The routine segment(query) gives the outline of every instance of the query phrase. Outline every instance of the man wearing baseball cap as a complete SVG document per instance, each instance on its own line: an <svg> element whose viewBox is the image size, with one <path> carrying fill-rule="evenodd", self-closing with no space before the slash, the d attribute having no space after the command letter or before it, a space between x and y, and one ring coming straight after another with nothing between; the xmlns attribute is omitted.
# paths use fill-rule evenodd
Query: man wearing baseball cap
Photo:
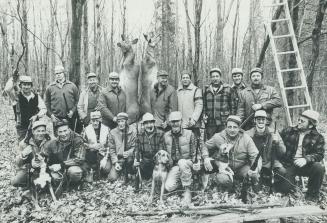
<svg viewBox="0 0 327 223"><path fill-rule="evenodd" d="M261 164L259 163L255 171L251 171L250 168L254 162L259 152L255 144L249 135L245 134L243 130L240 129L241 120L239 116L231 115L227 119L226 129L219 133L217 133L209 140L205 143L202 149L202 157L204 160L204 166L206 171L210 172L214 171L216 184L228 190L232 190L233 176L242 180L249 176L253 185L258 181ZM229 171L224 171L220 172L217 168L213 167L219 167L219 162L223 161L228 154ZM227 148L232 148L228 151L223 151ZM209 153L214 155L213 157L209 157Z"/></svg>
<svg viewBox="0 0 327 223"><path fill-rule="evenodd" d="M137 141L135 149L135 156L134 165L135 167L140 166L141 174L142 178L147 179L151 179L153 170L155 164L154 159L155 154L160 150L165 150L164 137L164 132L155 126L155 121L154 116L150 113L145 113L142 118L142 123L144 130L139 133L137 137ZM142 160L139 163L138 160Z"/></svg>
<svg viewBox="0 0 327 223"><path fill-rule="evenodd" d="M129 174L134 174L135 170L133 164L135 159L133 158L136 140L137 135L135 130L132 126L128 125L128 113L122 112L117 114L116 118L117 120L117 127L111 130L108 136L108 142L110 157L112 165L109 175L109 180L113 181L117 180L119 176L123 176L125 174L124 178L126 183L129 179Z"/></svg>
<svg viewBox="0 0 327 223"><path fill-rule="evenodd" d="M37 119L41 118L46 114L47 110L45 104L43 100L37 93L33 91L33 84L32 80L30 76L21 75L19 78L19 88L16 92L15 102L16 106L15 105L16 121L16 128L19 142L27 136L27 132L31 123L31 119L33 121ZM13 89L15 89L13 85Z"/></svg>
<svg viewBox="0 0 327 223"><path fill-rule="evenodd" d="M206 134L208 139L212 137L216 133L221 131L225 128L226 124L227 116L236 114L236 104L232 97L232 90L230 86L222 81L221 77L222 73L219 68L212 68L209 73L210 75L211 84L205 87L203 97L203 101L204 105L203 107L204 113L203 117L206 124Z"/></svg>
<svg viewBox="0 0 327 223"><path fill-rule="evenodd" d="M81 129L76 129L75 124L77 120L77 105L79 97L79 91L75 84L65 78L65 68L61 65L57 65L54 70L55 74L55 81L51 83L46 89L44 99L45 97L45 102L47 109L47 114L51 119L53 123L57 122L60 120L64 119L68 120L70 128L80 133Z"/></svg>
<svg viewBox="0 0 327 223"><path fill-rule="evenodd" d="M274 108L281 107L282 103L281 99L279 95L274 87L263 84L263 72L261 68L255 68L251 70L250 75L251 85L245 88L240 94L240 99L238 107L237 115L241 117L242 121L247 121L243 126L243 130L248 130L254 126L253 117L255 111L260 110L265 110L267 114L268 125L271 123L272 115Z"/></svg>
<svg viewBox="0 0 327 223"><path fill-rule="evenodd" d="M102 90L99 96L98 101L99 110L100 110L102 117L103 124L107 126L111 129L113 129L117 127L116 116L117 114L122 112L126 112L126 95L125 93L119 85L120 77L119 79L119 74L115 72L111 72L108 76L108 86Z"/></svg>
<svg viewBox="0 0 327 223"><path fill-rule="evenodd" d="M254 117L255 127L245 132L251 137L255 144L261 155L262 163L262 168L260 174L260 179L262 183L275 187L278 182L273 178L274 185L270 185L271 183L271 171L274 171L276 174L276 179L280 179L277 175L283 167L279 159L285 155L286 149L284 143L279 134L277 129L273 129L267 126L267 113L263 110L256 110Z"/></svg>
<svg viewBox="0 0 327 223"><path fill-rule="evenodd" d="M240 92L246 88L246 86L243 80L243 76L244 74L242 69L240 68L233 68L232 71L232 77L233 83L231 87L232 88L233 96L232 96L235 101L236 105L238 106L240 94Z"/></svg>
<svg viewBox="0 0 327 223"><path fill-rule="evenodd" d="M96 74L94 73L88 73L87 76L87 81L88 85L86 90L83 90L80 95L77 107L77 109L80 119L86 127L89 124L90 120L90 113L97 110L98 108L98 99L102 88L98 83L98 78Z"/></svg>
<svg viewBox="0 0 327 223"><path fill-rule="evenodd" d="M294 191L295 176L306 176L309 178L307 188L306 199L314 201L318 201L321 186L324 178L325 168L321 161L323 160L325 151L325 141L323 136L316 129L319 117L319 112L312 110L305 110L300 116L298 120L298 125L294 127L288 127L282 130L281 135L286 147L286 153L281 160L285 168L284 175L287 179L280 185L280 189L286 192Z"/></svg>
<svg viewBox="0 0 327 223"><path fill-rule="evenodd" d="M178 110L177 109L177 95L176 91L173 86L171 86L168 82L168 76L169 76L167 72L163 70L159 70L157 73L157 77L158 83L156 83L150 93L150 101L152 113L153 114L156 121L155 124L157 127L165 131L169 130L168 121L168 117L170 113L170 112Z"/></svg>
<svg viewBox="0 0 327 223"><path fill-rule="evenodd" d="M191 202L191 198L192 198L190 189L192 184L192 170L200 170L200 162L194 163L195 159L196 150L195 145L195 137L192 131L187 129L182 129L182 114L178 111L174 111L169 116L169 123L171 127L171 130L165 133L164 138L166 147L171 159L170 162L172 167L168 174L167 179L165 185L166 190L170 192L178 188L179 186L183 186L185 190L183 197L183 205L188 206Z"/></svg>
<svg viewBox="0 0 327 223"><path fill-rule="evenodd" d="M28 140L24 140L19 143L19 154L17 157L16 162L18 169L15 175L11 181L11 184L16 187L25 187L29 185L27 181L28 177L28 172L33 173L33 177L37 177L39 174L40 168L43 163L45 163L44 157L42 153L45 147L45 144L50 140L50 136L46 132L46 121L34 121L31 128L32 130L32 137Z"/></svg>

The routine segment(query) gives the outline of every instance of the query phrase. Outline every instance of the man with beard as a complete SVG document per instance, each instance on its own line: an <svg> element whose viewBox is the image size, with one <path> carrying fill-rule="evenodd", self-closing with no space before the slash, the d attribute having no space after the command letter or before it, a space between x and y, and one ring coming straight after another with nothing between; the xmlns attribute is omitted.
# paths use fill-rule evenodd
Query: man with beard
<svg viewBox="0 0 327 223"><path fill-rule="evenodd" d="M98 85L98 79L96 74L94 73L89 73L87 76L88 88L81 93L77 107L78 112L80 119L86 127L89 124L90 120L90 113L97 110L98 100L99 95L101 90L101 86Z"/></svg>
<svg viewBox="0 0 327 223"><path fill-rule="evenodd" d="M136 143L135 155L134 166L136 167L140 166L141 174L142 178L147 180L151 178L154 166L154 157L156 153L160 150L165 150L164 137L164 132L161 130L155 127L155 120L152 114L147 113L142 116L142 122L144 129L138 136ZM140 163L137 158L139 156Z"/></svg>
<svg viewBox="0 0 327 223"><path fill-rule="evenodd" d="M203 106L203 102L202 93L201 89L197 87L192 83L191 78L191 73L188 71L183 71L181 77L181 86L177 89L178 103L178 109L182 114L182 127L192 129L194 133L198 136L200 136L201 119L200 118L202 112Z"/></svg>
<svg viewBox="0 0 327 223"><path fill-rule="evenodd" d="M60 65L55 67L55 81L48 86L45 93L45 102L47 109L47 114L51 119L53 123L57 122L63 119L68 120L69 126L72 130L76 130L75 125L77 121L77 105L79 97L79 91L75 84L66 79L65 74L65 70L63 66Z"/></svg>
<svg viewBox="0 0 327 223"><path fill-rule="evenodd" d="M185 129L182 128L182 116L181 112L177 111L171 113L169 117L169 122L171 126L171 130L165 133L164 138L166 147L171 159L170 162L172 167L168 174L165 186L166 190L169 192L176 190L181 184L185 191L183 197L183 205L188 206L191 202L191 193L190 189L192 182L192 170L198 171L200 168L200 162L193 164L193 160L195 160L195 137L191 130Z"/></svg>
<svg viewBox="0 0 327 223"><path fill-rule="evenodd" d="M233 96L232 96L235 101L235 102L238 107L239 102L240 92L246 88L246 86L244 82L243 81L243 72L241 68L233 68L232 71L232 77L233 83L231 87L232 88Z"/></svg>
<svg viewBox="0 0 327 223"><path fill-rule="evenodd" d="M260 166L260 162L254 171L250 170L250 168L254 162L259 152L250 136L246 135L240 128L241 120L238 116L232 115L227 118L226 129L219 133L217 133L209 140L205 143L202 149L202 157L204 160L204 166L206 171L213 172L213 167L212 162L214 162L216 167L219 167L222 161L228 163L229 171L223 171L215 170L215 180L218 185L231 190L233 183L233 175L241 180L248 176L250 177L253 184L257 184L259 178ZM231 148L227 154L223 151L227 147ZM214 155L211 159L209 153Z"/></svg>
<svg viewBox="0 0 327 223"><path fill-rule="evenodd" d="M260 175L262 183L270 184L269 180L271 176L271 171L279 173L283 166L279 160L283 156L285 155L286 149L284 144L277 130L272 129L267 126L267 113L263 110L259 110L255 112L254 117L255 127L245 132L251 137L255 144L261 155L262 163L262 167ZM277 175L275 179L280 179ZM273 167L271 166L273 161ZM274 184L270 186L275 186Z"/></svg>
<svg viewBox="0 0 327 223"><path fill-rule="evenodd" d="M169 130L169 126L167 124L168 115L173 111L177 111L177 95L175 90L173 86L171 86L168 82L168 74L167 72L163 70L159 70L157 74L158 83L155 84L150 94L150 101L152 112L156 121L155 124L157 127L165 131Z"/></svg>
<svg viewBox="0 0 327 223"><path fill-rule="evenodd" d="M121 113L117 114L117 127L111 130L108 136L108 143L112 167L109 174L109 180L113 181L117 180L119 176L121 176L124 172L125 176L125 182L129 181L128 180L128 174L134 174L135 172L133 165L134 159L133 157L136 139L136 133L135 129L128 125L128 113Z"/></svg>
<svg viewBox="0 0 327 223"><path fill-rule="evenodd" d="M235 100L233 100L231 87L227 84L223 83L221 79L221 70L218 68L214 68L210 70L210 76L211 84L205 87L203 96L204 106L204 120L206 123L206 135L209 140L215 133L221 132L225 128L226 124L227 116L236 114L236 105Z"/></svg>
<svg viewBox="0 0 327 223"><path fill-rule="evenodd" d="M100 112L101 112L103 124L107 126L111 129L113 129L118 126L117 125L116 121L116 115L121 112L126 112L126 95L119 85L119 74L115 72L111 72L109 75L109 86L104 89L101 92L98 99L98 104Z"/></svg>
<svg viewBox="0 0 327 223"><path fill-rule="evenodd" d="M82 168L85 164L85 151L83 138L69 128L69 122L64 119L55 123L55 129L57 138L52 140L46 144L44 150L44 154L46 158L48 167L55 182L61 181L63 173L67 175L68 182L72 183L76 185L81 182L84 172Z"/></svg>
<svg viewBox="0 0 327 223"><path fill-rule="evenodd" d="M286 153L281 160L285 168L282 172L284 181L279 186L279 188L282 192L289 192L294 190L295 178L296 175L309 177L308 184L308 189L306 195L306 199L316 202L319 198L320 189L324 178L325 170L324 165L320 163L323 160L325 151L325 141L323 136L317 131L316 127L318 123L319 113L312 110L305 110L300 116L298 120L298 125L294 127L288 127L282 130L281 135L286 147Z"/></svg>
<svg viewBox="0 0 327 223"><path fill-rule="evenodd" d="M28 140L20 142L19 147L19 154L17 157L16 162L18 169L17 173L11 181L11 184L16 187L26 187L28 184L28 178L29 178L28 174L34 172L33 176L37 177L41 166L44 161L44 157L40 154L43 152L45 144L50 140L50 136L46 134L46 123L43 121L35 121L32 125L32 137Z"/></svg>
<svg viewBox="0 0 327 223"><path fill-rule="evenodd" d="M109 150L106 146L107 142L107 138L110 131L108 127L102 124L101 115L100 111L95 111L90 113L90 123L85 129L83 137L87 145L85 158L88 168L89 175L94 169L95 173L100 173L99 165L102 158L108 155ZM108 174L110 170L108 167L108 169L104 168L105 169L101 169L101 173L104 175ZM86 179L90 179L87 176Z"/></svg>
<svg viewBox="0 0 327 223"><path fill-rule="evenodd" d="M240 99L238 107L237 115L241 117L242 121L246 120L246 124L243 127L244 130L248 130L254 126L253 120L254 112L258 110L265 110L267 114L268 125L271 123L273 110L274 108L281 107L282 105L281 99L275 88L270 86L264 85L262 80L263 78L263 72L261 68L255 68L250 71L251 86L245 88L240 94Z"/></svg>

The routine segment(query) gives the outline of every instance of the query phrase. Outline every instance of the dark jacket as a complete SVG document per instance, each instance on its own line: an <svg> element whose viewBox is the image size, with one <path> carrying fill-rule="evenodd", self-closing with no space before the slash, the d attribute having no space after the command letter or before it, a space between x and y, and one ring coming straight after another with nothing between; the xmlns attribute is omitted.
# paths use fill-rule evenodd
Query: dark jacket
<svg viewBox="0 0 327 223"><path fill-rule="evenodd" d="M118 113L122 112L126 112L126 96L124 91L119 87L118 89L118 93L110 86L108 86L108 87L102 90L99 96L98 101L98 106L101 113L102 117L103 124L107 126L111 129L112 129L117 126L113 119Z"/></svg>
<svg viewBox="0 0 327 223"><path fill-rule="evenodd" d="M310 132L305 135L302 142L303 156L306 160L307 164L311 164L315 162L320 162L324 158L325 146L325 142L324 137L315 129L317 128L312 128ZM286 147L286 153L282 160L283 164L292 165L294 160L295 155L298 148L298 144L300 132L296 125L295 127L290 127L283 129L280 134L283 140Z"/></svg>
<svg viewBox="0 0 327 223"><path fill-rule="evenodd" d="M149 137L145 131L142 131L138 136L136 142L136 148L135 152L137 156L140 151L142 158L149 159L153 160L155 154L160 150L165 150L164 137L164 133L163 131L156 128L152 134Z"/></svg>

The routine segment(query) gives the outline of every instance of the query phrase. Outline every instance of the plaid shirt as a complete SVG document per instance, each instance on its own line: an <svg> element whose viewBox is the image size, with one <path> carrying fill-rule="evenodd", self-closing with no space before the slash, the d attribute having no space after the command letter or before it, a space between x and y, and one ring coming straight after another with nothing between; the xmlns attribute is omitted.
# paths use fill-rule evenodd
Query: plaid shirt
<svg viewBox="0 0 327 223"><path fill-rule="evenodd" d="M302 148L303 156L306 160L309 165L315 162L319 162L323 159L324 155L325 148L325 142L324 137L315 129L317 128L312 128L304 137L302 143ZM286 153L283 157L282 162L289 165L293 163L296 152L298 148L300 131L297 127L289 127L283 130L280 134L283 140L286 147Z"/></svg>
<svg viewBox="0 0 327 223"><path fill-rule="evenodd" d="M237 105L235 100L233 100L233 94L231 87L227 84L221 83L221 84L220 88L216 91L213 90L212 85L207 86L204 91L203 97L204 103L204 112L208 117L208 122L207 124L211 126L214 125L225 125L228 116L236 114L237 109Z"/></svg>
<svg viewBox="0 0 327 223"><path fill-rule="evenodd" d="M164 137L164 132L156 128L152 134L150 135L146 135L148 134L144 131L138 135L136 143L135 157L138 156L139 152L141 153L141 157L146 159L150 159L152 160L156 153L160 150L165 150Z"/></svg>

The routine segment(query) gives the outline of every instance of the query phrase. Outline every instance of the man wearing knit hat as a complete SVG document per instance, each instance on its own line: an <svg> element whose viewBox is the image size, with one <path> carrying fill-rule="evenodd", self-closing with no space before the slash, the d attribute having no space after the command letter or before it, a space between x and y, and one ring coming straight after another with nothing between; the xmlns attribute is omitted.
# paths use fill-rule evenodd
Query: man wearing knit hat
<svg viewBox="0 0 327 223"><path fill-rule="evenodd" d="M263 78L263 72L261 68L255 68L251 70L250 75L251 85L245 88L240 94L240 99L238 107L237 115L241 117L242 121L247 121L243 127L244 130L248 130L254 126L253 117L249 116L254 116L254 112L258 110L265 110L267 113L268 126L271 122L271 119L274 108L281 107L282 105L281 99L275 88L267 85L264 85L262 80Z"/></svg>
<svg viewBox="0 0 327 223"><path fill-rule="evenodd" d="M133 166L134 158L133 159L135 145L137 136L136 131L133 127L128 125L128 114L123 112L117 114L116 118L117 120L117 127L111 130L108 136L108 142L109 150L112 166L109 175L109 180L113 181L117 180L119 176L122 176L125 172L125 182L129 181L128 180L128 174L134 174L135 170Z"/></svg>
<svg viewBox="0 0 327 223"><path fill-rule="evenodd" d="M86 127L89 124L90 120L90 112L96 111L98 107L98 100L100 92L102 88L98 83L98 78L96 74L94 73L88 73L87 76L87 82L88 84L87 89L82 91L80 95L77 107L77 109L80 119Z"/></svg>
<svg viewBox="0 0 327 223"><path fill-rule="evenodd" d="M233 83L231 87L232 88L233 96L232 96L235 101L236 105L238 106L240 94L240 92L246 88L246 86L243 80L243 76L244 74L241 68L233 68L232 71L232 77Z"/></svg>
<svg viewBox="0 0 327 223"><path fill-rule="evenodd" d="M325 151L325 141L323 136L317 131L316 127L318 123L319 113L313 110L305 110L300 116L298 120L298 125L294 127L288 127L281 131L281 135L286 147L286 155L283 157L282 162L285 168L284 175L287 179L280 185L280 189L286 192L294 190L295 178L296 175L309 177L308 184L308 189L306 195L306 199L318 202L320 189L324 178L325 169L321 162L323 160Z"/></svg>
<svg viewBox="0 0 327 223"><path fill-rule="evenodd" d="M231 114L227 119L226 129L219 133L217 133L209 140L205 143L202 149L202 156L204 160L204 169L210 173L215 172L215 180L218 185L228 189L232 189L233 175L237 178L243 179L249 175L252 183L257 183L260 170L260 163L255 171L251 171L250 168L254 162L259 152L251 137L243 132L240 128L241 121L240 117ZM219 171L220 162L227 163L229 167L228 171ZM209 157L209 153L214 154L213 157Z"/></svg>
<svg viewBox="0 0 327 223"><path fill-rule="evenodd" d="M203 97L203 105L204 103L203 109L204 113L203 117L206 124L206 135L208 139L212 137L215 133L222 131L226 125L227 116L236 114L236 104L232 97L232 91L231 87L227 84L223 83L221 79L221 70L218 68L214 68L210 70L210 76L211 84L205 87Z"/></svg>
<svg viewBox="0 0 327 223"><path fill-rule="evenodd" d="M121 112L126 112L126 95L119 85L120 77L119 79L119 74L115 72L111 72L108 76L109 76L109 86L104 89L101 92L98 99L98 104L100 112L101 112L103 124L107 126L111 129L113 129L118 126L117 125L116 120L116 115Z"/></svg>
<svg viewBox="0 0 327 223"><path fill-rule="evenodd" d="M150 93L150 101L152 113L153 114L156 121L155 124L157 127L165 131L169 130L168 121L168 117L170 113L170 112L178 110L177 109L177 96L176 91L173 86L171 86L168 82L168 76L169 76L167 72L163 70L159 70L157 73L157 79L158 81L154 86Z"/></svg>

